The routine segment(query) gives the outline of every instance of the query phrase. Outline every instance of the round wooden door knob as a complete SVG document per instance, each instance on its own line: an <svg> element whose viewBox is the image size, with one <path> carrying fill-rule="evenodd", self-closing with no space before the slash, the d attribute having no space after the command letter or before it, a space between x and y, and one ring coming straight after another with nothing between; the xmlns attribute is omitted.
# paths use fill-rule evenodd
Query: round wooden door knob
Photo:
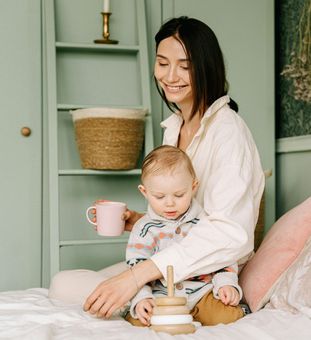
<svg viewBox="0 0 311 340"><path fill-rule="evenodd" d="M25 137L26 137L30 136L31 132L31 129L28 127L22 127L21 130L21 134Z"/></svg>

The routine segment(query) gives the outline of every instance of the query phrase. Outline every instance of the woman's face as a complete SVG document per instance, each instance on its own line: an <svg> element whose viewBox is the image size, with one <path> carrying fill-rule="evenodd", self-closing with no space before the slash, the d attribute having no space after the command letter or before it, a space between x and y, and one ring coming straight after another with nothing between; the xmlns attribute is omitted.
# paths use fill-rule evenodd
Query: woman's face
<svg viewBox="0 0 311 340"><path fill-rule="evenodd" d="M181 43L172 36L161 41L158 47L154 71L154 75L159 85L163 90L168 101L175 103L182 109L185 106L192 107L193 98L190 78L189 65L190 62Z"/></svg>

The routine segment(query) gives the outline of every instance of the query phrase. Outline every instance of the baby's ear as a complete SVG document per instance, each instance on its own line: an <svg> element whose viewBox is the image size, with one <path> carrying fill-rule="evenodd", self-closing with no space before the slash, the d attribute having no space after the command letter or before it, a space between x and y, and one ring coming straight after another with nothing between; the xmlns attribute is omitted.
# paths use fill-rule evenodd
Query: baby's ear
<svg viewBox="0 0 311 340"><path fill-rule="evenodd" d="M193 194L194 193L197 191L199 183L197 179L196 178L193 182L192 187Z"/></svg>
<svg viewBox="0 0 311 340"><path fill-rule="evenodd" d="M138 188L142 195L146 198L146 191L145 187L141 184L137 186L139 187Z"/></svg>

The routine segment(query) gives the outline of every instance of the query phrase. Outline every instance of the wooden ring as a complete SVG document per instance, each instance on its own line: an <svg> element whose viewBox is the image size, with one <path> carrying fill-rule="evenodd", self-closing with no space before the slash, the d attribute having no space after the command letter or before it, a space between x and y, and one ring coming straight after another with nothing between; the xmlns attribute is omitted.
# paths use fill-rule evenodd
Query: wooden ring
<svg viewBox="0 0 311 340"><path fill-rule="evenodd" d="M157 306L173 306L186 305L187 301L188 300L184 297L158 297L160 298L156 298L155 301Z"/></svg>
<svg viewBox="0 0 311 340"><path fill-rule="evenodd" d="M151 325L173 325L188 324L192 322L194 320L193 319L192 315L188 314L182 314L178 315L154 315L152 316L150 321Z"/></svg>
<svg viewBox="0 0 311 340"><path fill-rule="evenodd" d="M187 306L183 305L179 305L173 306L175 305L172 305L168 306L155 306L153 309L153 315L166 315L185 314L189 314L190 312L189 308Z"/></svg>

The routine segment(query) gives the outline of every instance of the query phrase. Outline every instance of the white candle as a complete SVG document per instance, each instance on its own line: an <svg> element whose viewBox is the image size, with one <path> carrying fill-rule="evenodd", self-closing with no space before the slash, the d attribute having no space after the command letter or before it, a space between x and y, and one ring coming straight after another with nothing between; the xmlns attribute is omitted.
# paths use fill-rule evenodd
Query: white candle
<svg viewBox="0 0 311 340"><path fill-rule="evenodd" d="M103 12L108 12L106 13L110 12L109 5L109 0L104 0L103 3Z"/></svg>

